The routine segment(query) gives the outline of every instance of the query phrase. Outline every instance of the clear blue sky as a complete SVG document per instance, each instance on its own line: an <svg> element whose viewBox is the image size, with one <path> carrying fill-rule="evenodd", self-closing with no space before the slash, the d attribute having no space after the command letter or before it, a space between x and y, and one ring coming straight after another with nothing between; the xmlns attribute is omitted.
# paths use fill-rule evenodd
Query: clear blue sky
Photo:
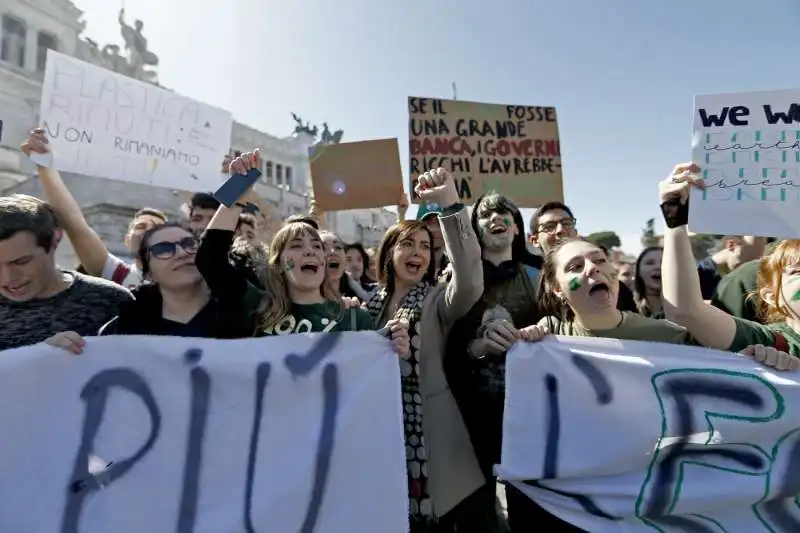
<svg viewBox="0 0 800 533"><path fill-rule="evenodd" d="M407 96L451 97L451 82L457 81L459 99L509 104L557 106L561 138L566 202L575 210L582 234L606 229L617 231L627 252L638 252L638 234L646 219L657 216L656 183L668 174L674 164L690 158L693 95L697 94L799 87L800 79L791 44L800 24L800 5L794 0L673 0L661 2L649 0L499 0L495 3L472 0L229 0L127 0L128 20L142 18L151 50L160 56L161 83L187 96L232 111L237 120L279 136L293 131L292 111L313 122L327 121L332 128L345 130L345 140L399 137L404 167L407 159ZM112 0L75 0L86 11L87 35L101 42L122 42L116 20L119 4Z"/></svg>

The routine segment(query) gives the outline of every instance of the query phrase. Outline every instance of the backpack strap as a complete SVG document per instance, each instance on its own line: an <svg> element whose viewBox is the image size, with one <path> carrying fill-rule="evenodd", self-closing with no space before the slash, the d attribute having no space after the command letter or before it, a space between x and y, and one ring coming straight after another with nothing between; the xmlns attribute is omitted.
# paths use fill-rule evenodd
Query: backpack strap
<svg viewBox="0 0 800 533"><path fill-rule="evenodd" d="M783 334L777 331L772 331L775 338L774 345L773 347L778 350L784 352L788 354L789 352L789 346L788 342Z"/></svg>

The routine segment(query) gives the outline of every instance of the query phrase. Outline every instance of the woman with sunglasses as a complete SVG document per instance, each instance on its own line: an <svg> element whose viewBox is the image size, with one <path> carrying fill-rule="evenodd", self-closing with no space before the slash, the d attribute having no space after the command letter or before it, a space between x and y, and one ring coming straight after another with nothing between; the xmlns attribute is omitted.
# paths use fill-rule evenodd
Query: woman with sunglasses
<svg viewBox="0 0 800 533"><path fill-rule="evenodd" d="M99 335L152 335L227 339L250 336L252 332L227 317L236 316L225 309L225 304L212 296L202 276L195 265L198 242L192 231L175 222L156 226L146 231L142 238L137 254L145 283L132 291L136 299L120 307L120 314L100 329ZM45 342L79 354L83 352L84 340L74 332L62 332Z"/></svg>

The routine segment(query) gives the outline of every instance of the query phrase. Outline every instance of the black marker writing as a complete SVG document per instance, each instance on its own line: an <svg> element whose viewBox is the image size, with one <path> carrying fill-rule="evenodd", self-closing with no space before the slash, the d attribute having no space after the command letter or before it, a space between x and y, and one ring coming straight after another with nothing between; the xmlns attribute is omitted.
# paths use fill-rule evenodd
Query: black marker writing
<svg viewBox="0 0 800 533"><path fill-rule="evenodd" d="M140 375L129 369L116 368L102 371L93 376L82 389L81 398L86 404L81 441L75 460L71 480L67 489L66 501L62 517L60 533L78 533L80 518L84 503L90 494L99 490L100 486L88 471L89 459L93 452L94 444L105 411L110 389L114 387L129 391L140 398L147 409L151 422L150 434L143 445L129 458L114 461L103 474L104 484L109 484L122 477L152 449L160 433L162 417L151 389Z"/></svg>
<svg viewBox="0 0 800 533"><path fill-rule="evenodd" d="M596 366L587 358L578 354L573 354L571 359L576 368L583 373L590 383L594 390L596 395L597 403L601 405L607 405L613 401L613 390L609 381L597 366Z"/></svg>
<svg viewBox="0 0 800 533"><path fill-rule="evenodd" d="M781 448L789 448L789 458L787 468L780 480L780 488L770 495L770 500L761 504L757 508L770 523L772 528L782 533L794 533L800 530L800 521L790 511L794 509L796 515L798 507L794 499L800 492L800 431L795 430L793 437L785 441Z"/></svg>
<svg viewBox="0 0 800 533"><path fill-rule="evenodd" d="M544 378L546 395L545 402L547 410L547 421L545 451L542 479L553 479L557 478L559 448L561 432L561 419L559 401L559 381L554 375L547 373ZM573 500L587 513L597 517L615 521L620 519L605 512L588 496L570 493L542 485L539 480L521 480L524 484L552 492L559 495ZM610 386L603 375L602 379Z"/></svg>
<svg viewBox="0 0 800 533"><path fill-rule="evenodd" d="M255 476L256 460L264 408L263 405L266 387L268 383L271 372L271 364L266 362L258 365L256 373L256 386L254 415L248 455L245 492L244 526L247 533L256 533L252 521L252 513L253 485Z"/></svg>
<svg viewBox="0 0 800 533"><path fill-rule="evenodd" d="M322 379L323 393L323 406L322 425L318 442L314 479L309 503L304 521L300 533L313 533L318 520L325 493L335 441L336 422L339 406L339 391L338 368L333 362L324 366ZM342 339L342 333L329 333L322 336L318 342L314 344L306 355L288 354L284 360L284 364L294 377L307 375L330 354Z"/></svg>
<svg viewBox="0 0 800 533"><path fill-rule="evenodd" d="M197 514L200 482L200 472L202 464L202 458L203 444L207 422L210 400L211 379L206 370L201 367L195 367L190 371L191 389L191 410L184 470L183 475L182 493L179 507L180 511L177 526L177 533L193 533Z"/></svg>
<svg viewBox="0 0 800 533"><path fill-rule="evenodd" d="M683 459L701 459L715 457L736 462L749 469L760 470L765 467L765 458L755 453L738 448L713 447L691 448L690 439L695 432L692 399L702 397L723 401L732 402L757 412L763 409L765 402L760 395L748 388L723 382L706 377L666 378L659 388L664 396L672 400L673 419L677 422L677 442L667 448L655 469L654 486L644 514L651 521L678 528L689 533L714 533L716 530L688 517L666 516L671 506L671 495L675 493L678 474Z"/></svg>

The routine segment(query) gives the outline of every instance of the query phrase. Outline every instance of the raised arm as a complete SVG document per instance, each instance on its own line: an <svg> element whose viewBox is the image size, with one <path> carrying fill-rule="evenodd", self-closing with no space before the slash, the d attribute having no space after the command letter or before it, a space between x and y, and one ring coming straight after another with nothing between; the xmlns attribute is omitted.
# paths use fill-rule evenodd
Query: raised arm
<svg viewBox="0 0 800 533"><path fill-rule="evenodd" d="M471 225L466 208L460 202L453 178L446 170L440 168L421 175L417 187L417 193L425 202L436 203L445 207L439 217L447 256L450 260L452 275L442 297L436 303L438 315L443 324L450 325L467 313L483 294L483 276L480 245Z"/></svg>
<svg viewBox="0 0 800 533"><path fill-rule="evenodd" d="M242 208L238 203L230 208L220 205L202 237L195 261L198 269L203 276L211 292L216 298L225 302L256 306L261 294L259 290L247 281L246 277L234 267L229 258L229 253L235 237L235 230ZM240 155L231 164L231 172L247 174L248 168L259 165L258 152Z"/></svg>
<svg viewBox="0 0 800 533"><path fill-rule="evenodd" d="M675 167L672 176L659 185L660 199L665 218L666 226L664 237L662 265L661 269L662 281L663 306L667 318L686 328L699 343L707 347L726 350L731 347L736 336L737 328L735 319L726 313L706 303L703 299L697 268L687 230L688 216L688 200L691 186L702 186L702 182L695 175L700 169L691 163Z"/></svg>
<svg viewBox="0 0 800 533"><path fill-rule="evenodd" d="M53 208L57 214L67 234L80 262L89 274L95 276L102 276L106 264L110 255L107 248L94 230L90 227L77 203L58 172L53 168L37 165L37 172L42 182L46 200ZM27 139L21 147L22 152L28 156L32 153L46 154L51 152L49 143L42 128L38 128L31 131Z"/></svg>

